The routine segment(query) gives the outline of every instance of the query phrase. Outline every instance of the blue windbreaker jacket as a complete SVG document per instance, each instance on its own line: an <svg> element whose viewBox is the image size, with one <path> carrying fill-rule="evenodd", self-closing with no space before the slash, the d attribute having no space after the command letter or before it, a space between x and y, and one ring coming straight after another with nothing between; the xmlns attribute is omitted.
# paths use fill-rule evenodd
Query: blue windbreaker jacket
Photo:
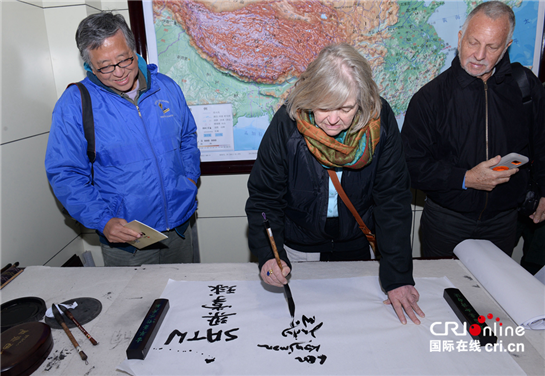
<svg viewBox="0 0 545 376"><path fill-rule="evenodd" d="M146 66L145 61L139 56L139 68L146 78L148 89L140 95L137 106L100 84L98 80L83 79L82 83L86 86L91 96L95 128L96 160L94 164L94 181L91 176L91 164L86 153L87 143L83 132L81 96L78 88L73 85L67 88L54 108L45 161L46 173L55 195L73 217L85 226L102 232L107 222L114 217L122 218L128 221L138 220L161 231L174 228L187 221L196 209L197 187L189 179L196 182L200 175L200 153L197 146L196 125L180 87L170 78L157 72L157 67L153 64Z"/></svg>

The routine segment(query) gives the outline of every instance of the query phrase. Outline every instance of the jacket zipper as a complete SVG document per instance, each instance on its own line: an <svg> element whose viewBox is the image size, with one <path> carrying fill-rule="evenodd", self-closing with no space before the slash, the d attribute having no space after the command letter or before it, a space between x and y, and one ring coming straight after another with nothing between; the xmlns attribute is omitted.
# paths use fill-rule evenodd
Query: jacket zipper
<svg viewBox="0 0 545 376"><path fill-rule="evenodd" d="M135 105L142 122L143 126L147 139L153 153L155 162L157 169L159 177L159 181L161 185L161 193L163 198L163 202L165 203L164 207L165 217L165 222L167 226L167 231L169 231L170 230L168 220L168 214L166 204L166 200L163 183L163 179L156 156L154 151L153 146L149 137L146 126L142 118L142 116L138 104Z"/></svg>
<svg viewBox="0 0 545 376"><path fill-rule="evenodd" d="M485 141L486 145L485 152L485 160L489 160L489 130L488 97L488 90L487 83L485 80L484 84L485 104ZM480 221L483 214L487 207L488 199L489 192L485 192L485 204L482 210L479 215L478 220Z"/></svg>

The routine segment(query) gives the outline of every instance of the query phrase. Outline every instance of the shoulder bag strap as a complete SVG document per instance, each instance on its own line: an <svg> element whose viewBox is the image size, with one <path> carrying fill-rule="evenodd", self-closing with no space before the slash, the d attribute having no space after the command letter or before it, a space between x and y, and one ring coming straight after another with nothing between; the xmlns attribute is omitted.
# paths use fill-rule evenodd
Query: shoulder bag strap
<svg viewBox="0 0 545 376"><path fill-rule="evenodd" d="M533 145L532 141L533 131L533 117L532 100L529 81L527 76L522 65L517 62L513 62L515 63L511 63L512 72L513 76L517 82L522 94L522 100L526 118L529 124L530 134L530 140L529 144L530 154L530 158L533 162Z"/></svg>
<svg viewBox="0 0 545 376"><path fill-rule="evenodd" d="M376 249L376 237L371 232L365 224L357 211L349 199L341 185L338 179L336 172L329 168L327 171L339 195L346 206L350 211L356 220L360 228L366 237L374 252L376 257L378 256Z"/></svg>
<svg viewBox="0 0 545 376"><path fill-rule="evenodd" d="M91 98L89 93L86 87L80 82L76 82L68 85L67 87L72 85L76 85L80 91L82 104L82 116L84 132L85 137L88 145L87 148L87 155L91 163L92 184L94 184L94 170L93 165L96 158L95 140L94 119L93 115Z"/></svg>

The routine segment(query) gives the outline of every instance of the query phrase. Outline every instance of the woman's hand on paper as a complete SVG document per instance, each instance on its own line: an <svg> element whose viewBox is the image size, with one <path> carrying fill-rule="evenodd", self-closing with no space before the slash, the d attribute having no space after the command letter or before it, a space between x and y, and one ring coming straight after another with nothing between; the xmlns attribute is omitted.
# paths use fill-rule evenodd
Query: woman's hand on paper
<svg viewBox="0 0 545 376"><path fill-rule="evenodd" d="M290 269L285 262L281 259L282 269L280 269L275 258L274 258L267 261L263 266L260 273L263 280L267 284L279 287L282 287L283 285L288 283L286 276L290 273Z"/></svg>
<svg viewBox="0 0 545 376"><path fill-rule="evenodd" d="M415 314L415 311L421 318L425 317L424 313L420 308L417 303L419 299L419 294L415 287L410 285L405 285L392 290L388 292L388 299L384 301L384 304L391 304L401 323L404 325L407 323L405 312L413 322L418 325L420 321Z"/></svg>

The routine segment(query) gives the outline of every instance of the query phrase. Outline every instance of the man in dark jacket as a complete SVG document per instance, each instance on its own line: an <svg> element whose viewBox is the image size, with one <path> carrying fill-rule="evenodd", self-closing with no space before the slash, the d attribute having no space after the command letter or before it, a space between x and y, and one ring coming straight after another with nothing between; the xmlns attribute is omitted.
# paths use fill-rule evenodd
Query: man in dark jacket
<svg viewBox="0 0 545 376"><path fill-rule="evenodd" d="M404 147L413 187L424 191L428 195L421 221L421 233L422 255L426 257L450 256L457 244L466 239L488 239L510 256L515 245L517 207L523 202L529 176L529 165L504 171L495 171L491 168L500 162L501 157L514 152L533 158L534 176L541 185L542 197L545 191L545 93L538 79L525 68L532 96L533 118L526 120L521 91L513 75L507 50L511 43L516 19L511 8L500 2L493 1L481 4L470 13L458 36L458 56L454 59L450 68L419 90L412 99L407 112L402 132ZM541 198L537 211L529 217L536 223L545 219L545 199ZM529 154L532 146L534 155Z"/></svg>

